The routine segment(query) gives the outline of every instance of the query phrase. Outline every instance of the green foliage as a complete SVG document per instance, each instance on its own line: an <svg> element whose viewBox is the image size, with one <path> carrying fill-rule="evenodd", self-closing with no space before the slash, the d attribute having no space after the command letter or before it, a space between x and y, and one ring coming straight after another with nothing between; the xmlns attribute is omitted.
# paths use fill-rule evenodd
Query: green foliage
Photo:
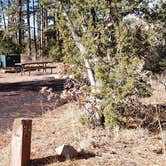
<svg viewBox="0 0 166 166"><path fill-rule="evenodd" d="M152 30L153 28L153 33L152 35L154 39L153 38L154 47L152 52L147 56L145 58L146 63L145 64L145 68L154 72L161 72L163 69L163 62L164 62L166 58L165 54L166 50L166 33L164 29L165 29L166 9L165 11L166 3L164 0L159 0L149 7L148 2L149 1L144 1L140 7L139 13L143 15L142 16L147 23L150 25Z"/></svg>
<svg viewBox="0 0 166 166"><path fill-rule="evenodd" d="M79 118L79 122L81 125L85 125L86 123L85 119L86 119L85 115L81 115Z"/></svg>
<svg viewBox="0 0 166 166"><path fill-rule="evenodd" d="M102 55L96 57L96 61L93 65L94 73L95 73L95 77L98 82L96 93L94 94L98 101L96 104L100 107L97 109L101 112L105 119L105 124L110 127L114 126L116 124L121 124L125 123L125 119L119 113L119 106L130 96L136 95L139 96L148 96L151 94L151 90L150 85L147 84L146 81L141 74L144 65L144 61L140 57L148 50L153 49L148 37L149 31L144 29L140 26L133 27L133 25L126 22L121 22L119 25L115 26L114 35L115 39L114 52L113 49L110 62L106 57L100 56ZM106 50L103 49L103 51L109 52L110 48L102 41L103 45ZM138 39L137 34L140 34ZM107 55L103 52L99 52L101 53ZM98 52L95 53L98 54Z"/></svg>
<svg viewBox="0 0 166 166"><path fill-rule="evenodd" d="M105 118L105 125L110 127L110 128L118 124L118 120L117 122L118 119L117 112L114 111L116 110L112 107L113 108L109 107L111 108L104 109L103 113Z"/></svg>
<svg viewBox="0 0 166 166"><path fill-rule="evenodd" d="M25 48L25 44L21 45L18 45L17 42L13 41L11 36L10 36L6 34L5 33L4 31L0 31L0 53L12 54L15 53L13 54L21 53Z"/></svg>
<svg viewBox="0 0 166 166"><path fill-rule="evenodd" d="M142 0L109 1L105 0L95 1L97 0L72 0L68 1L54 0L42 0L41 3L45 8L49 9L51 16L55 18L55 22L54 27L51 27L45 30L45 35L48 39L49 44L46 48L46 52L56 60L59 61L63 61L76 64L77 65L76 72L77 77L88 79L89 76L87 70L91 70L94 78L94 87L95 92L89 94L89 97L95 97L95 106L91 107L91 116L86 115L89 122L96 123L95 114L97 113L101 117L103 116L105 120L105 124L110 127L118 123L118 124L125 123L125 119L120 115L119 105L123 105L127 98L134 95L143 96L150 96L151 90L142 73L143 66L152 65L158 66L158 57L160 57L157 48L163 48L164 44L164 32L160 33L149 23L144 21L143 18L148 18L149 15L151 19L154 12L145 10L148 5L146 6ZM137 18L133 19L126 19L133 14L137 14ZM85 67L85 59L89 61L89 68ZM147 57L152 57L153 60L144 62ZM164 15L162 10L160 17L163 20ZM162 29L162 25L157 27ZM84 123L83 118L81 118L82 123Z"/></svg>
<svg viewBox="0 0 166 166"><path fill-rule="evenodd" d="M119 111L118 106L124 102L127 97L134 95L138 95L145 96L150 95L151 91L150 87L146 84L146 82L141 76L141 71L139 67L143 66L143 62L138 58L134 57L133 58L129 57L126 55L120 55L122 56L117 56L113 58L112 57L112 62L106 65L104 64L96 65L96 71L95 69L96 76L100 81L100 91L99 91L95 94L99 101L100 108L105 118L105 121L106 125L110 127L118 123L119 124L124 123L124 120L119 113Z"/></svg>
<svg viewBox="0 0 166 166"><path fill-rule="evenodd" d="M123 103L128 96L137 95L141 95L145 96L150 94L147 84L141 75L141 73L144 63L141 59L146 53L152 51L153 47L150 29L146 29L144 24L136 24L134 22L123 19L126 15L134 13L134 9L139 5L140 1L116 1L112 2L101 0L97 4L95 0L88 0L80 1L73 0L69 1L56 1L58 8L56 15L56 25L62 40L62 52L66 61L77 64L79 69L77 71L84 76L86 69L84 66L84 58L88 59L96 82L95 93L89 95L95 97L96 101L95 106L91 107L90 116L87 113L84 118L81 118L81 122L86 119L90 122L95 123L95 113L99 114L100 117L104 116L106 126L111 127L118 123L118 124L125 123L125 119L119 114L119 105ZM86 50L86 55L82 55L80 50L77 48L78 43L84 46ZM77 41L72 37L74 32L77 36ZM53 49L56 53L58 49L56 44ZM71 25L69 25L68 19L71 20ZM69 15L67 20L66 15ZM71 30L73 27L73 33Z"/></svg>
<svg viewBox="0 0 166 166"><path fill-rule="evenodd" d="M159 64L161 67L166 68L166 59L164 59L160 61Z"/></svg>
<svg viewBox="0 0 166 166"><path fill-rule="evenodd" d="M63 55L60 47L56 45L55 45L51 47L49 51L49 56L50 56L56 61L61 62L63 59Z"/></svg>

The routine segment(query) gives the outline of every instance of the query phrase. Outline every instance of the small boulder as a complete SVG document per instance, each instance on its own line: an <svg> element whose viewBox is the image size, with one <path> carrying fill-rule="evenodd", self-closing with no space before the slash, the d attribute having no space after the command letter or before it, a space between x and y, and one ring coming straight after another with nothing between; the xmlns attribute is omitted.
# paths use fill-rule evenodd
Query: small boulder
<svg viewBox="0 0 166 166"><path fill-rule="evenodd" d="M75 158L78 154L77 150L72 147L73 146L67 145L63 145L58 147L55 149L55 150L57 154L58 155L66 159L70 159Z"/></svg>

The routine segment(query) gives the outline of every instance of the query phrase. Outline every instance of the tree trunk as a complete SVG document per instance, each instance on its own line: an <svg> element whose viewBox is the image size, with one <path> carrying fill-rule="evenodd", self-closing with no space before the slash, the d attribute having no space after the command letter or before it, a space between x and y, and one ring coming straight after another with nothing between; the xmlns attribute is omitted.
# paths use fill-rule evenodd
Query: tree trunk
<svg viewBox="0 0 166 166"><path fill-rule="evenodd" d="M31 34L30 21L30 17L29 4L29 0L27 0L27 17L28 31L28 55L30 58L32 53L31 52Z"/></svg>
<svg viewBox="0 0 166 166"><path fill-rule="evenodd" d="M7 11L7 27L8 31L11 25L11 18L9 12L11 5L11 1L10 0L6 1L8 2ZM17 40L16 38L15 40Z"/></svg>
<svg viewBox="0 0 166 166"><path fill-rule="evenodd" d="M96 84L95 76L94 76L92 68L91 68L89 60L86 58L85 57L86 53L87 55L87 51L83 44L81 43L80 39L74 30L73 25L72 27L72 23L67 13L65 11L65 15L67 19L68 23L68 27L72 34L73 39L81 54L84 58L84 62L87 72L88 76L91 86L91 91L92 93L95 92Z"/></svg>
<svg viewBox="0 0 166 166"><path fill-rule="evenodd" d="M3 5L3 1L1 0L1 7L3 20L4 29L6 30L6 23L4 10Z"/></svg>
<svg viewBox="0 0 166 166"><path fill-rule="evenodd" d="M41 1L37 0L37 5L38 9L40 9L36 14L37 18L37 43L39 50L39 57L41 57L41 10L40 2Z"/></svg>
<svg viewBox="0 0 166 166"><path fill-rule="evenodd" d="M19 33L19 44L22 45L22 0L19 0L19 31L18 29Z"/></svg>
<svg viewBox="0 0 166 166"><path fill-rule="evenodd" d="M37 46L36 33L36 16L35 5L35 1L33 0L33 27L34 25L33 30L34 39L35 53L35 59L37 59Z"/></svg>
<svg viewBox="0 0 166 166"><path fill-rule="evenodd" d="M48 29L48 13L47 9L44 9L44 29ZM44 37L45 42L44 42L46 47L47 45L48 47L48 38L45 34L45 39Z"/></svg>
<svg viewBox="0 0 166 166"><path fill-rule="evenodd" d="M42 5L41 8L41 35L40 33L41 40L40 38L41 45L40 43L41 48L41 55L43 55L43 51L42 50L43 50L44 42L44 32L43 34L44 26L44 10Z"/></svg>

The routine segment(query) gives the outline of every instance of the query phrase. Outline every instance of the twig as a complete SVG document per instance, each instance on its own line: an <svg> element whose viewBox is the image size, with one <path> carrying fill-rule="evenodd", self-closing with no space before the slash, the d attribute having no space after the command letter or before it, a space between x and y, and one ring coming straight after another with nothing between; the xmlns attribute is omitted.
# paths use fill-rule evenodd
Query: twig
<svg viewBox="0 0 166 166"><path fill-rule="evenodd" d="M160 131L161 135L163 148L163 152L164 156L166 156L166 152L165 143L163 130L161 124L159 117L158 108L157 104L156 106L156 111L157 119Z"/></svg>

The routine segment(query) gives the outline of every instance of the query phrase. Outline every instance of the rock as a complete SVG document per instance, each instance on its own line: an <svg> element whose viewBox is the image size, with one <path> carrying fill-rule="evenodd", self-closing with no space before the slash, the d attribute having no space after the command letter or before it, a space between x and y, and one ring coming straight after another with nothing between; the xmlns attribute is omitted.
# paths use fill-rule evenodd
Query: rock
<svg viewBox="0 0 166 166"><path fill-rule="evenodd" d="M43 94L47 93L48 89L48 87L42 87L40 91L41 94Z"/></svg>
<svg viewBox="0 0 166 166"><path fill-rule="evenodd" d="M63 145L61 146L56 148L55 150L57 154L58 155L66 159L71 159L77 156L78 154L77 150L72 147L73 146L67 145Z"/></svg>

